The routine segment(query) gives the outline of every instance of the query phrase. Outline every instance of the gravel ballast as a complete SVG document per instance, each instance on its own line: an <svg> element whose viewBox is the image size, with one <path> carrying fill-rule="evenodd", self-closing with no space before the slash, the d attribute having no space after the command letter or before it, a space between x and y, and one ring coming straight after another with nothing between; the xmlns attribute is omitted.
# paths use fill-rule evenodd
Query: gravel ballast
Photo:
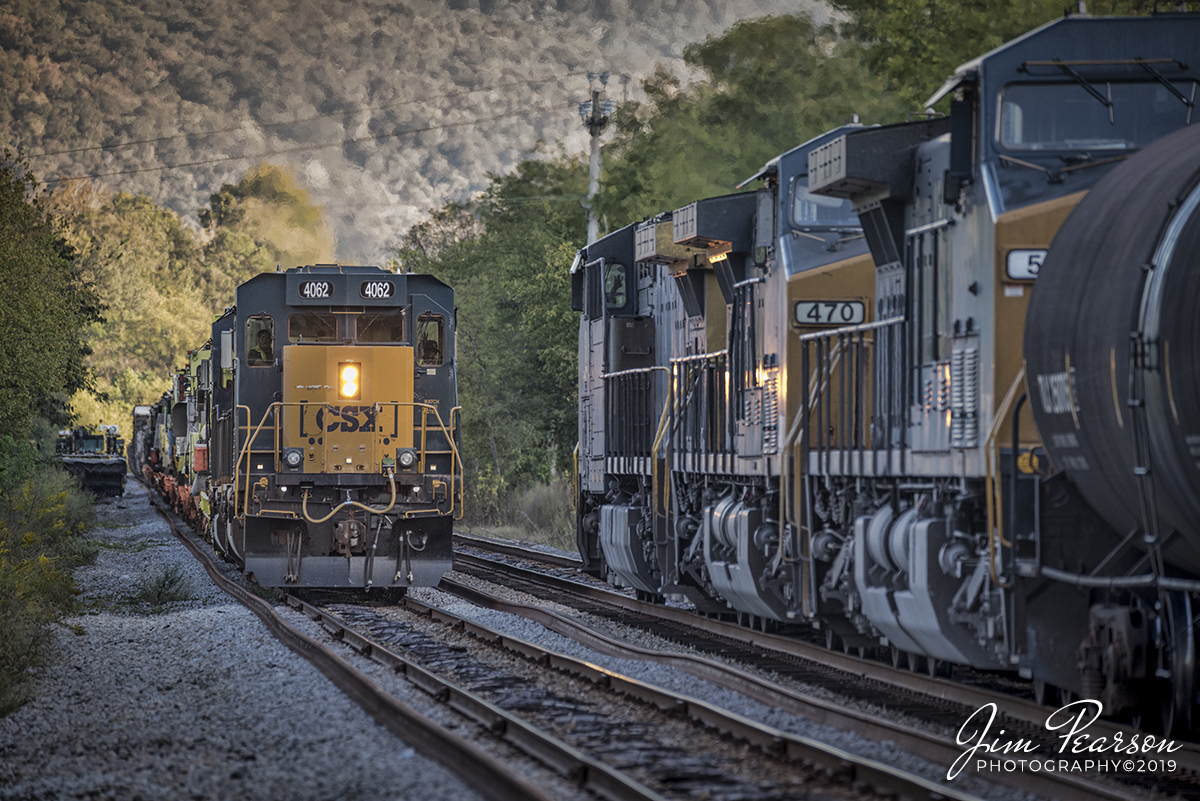
<svg viewBox="0 0 1200 801"><path fill-rule="evenodd" d="M36 673L34 700L0 721L0 799L118 798L122 799L474 799L479 797L438 764L421 756L374 721L314 668L274 639L256 617L219 590L151 508L146 489L130 481L125 496L99 505L103 527L89 535L106 544L94 565L75 572L86 612L58 627L55 664ZM130 601L172 565L190 589L190 599L161 604Z"/></svg>

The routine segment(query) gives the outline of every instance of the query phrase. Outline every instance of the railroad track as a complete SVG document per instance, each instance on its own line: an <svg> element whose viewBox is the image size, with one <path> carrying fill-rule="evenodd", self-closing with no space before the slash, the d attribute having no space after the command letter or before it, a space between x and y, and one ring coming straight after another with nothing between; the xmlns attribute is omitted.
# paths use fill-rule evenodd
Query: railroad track
<svg viewBox="0 0 1200 801"><path fill-rule="evenodd" d="M565 578L563 570L572 560L504 545L504 559L496 560L458 550L455 571L461 572L685 644L712 658L698 661L673 656L683 669L754 698L782 706L800 716L877 741L887 742L949 767L964 750L953 738L892 722L761 678L767 671L907 716L955 733L971 713L992 702L1000 712L991 731L1042 743L1038 754L1054 754L1058 743L1050 741L1044 724L1051 710L1012 696L927 676L674 609L650 604L596 586ZM1146 788L1190 798L1200 798L1200 751L1194 743L1180 743L1181 749L1173 754L1179 770L1172 774L1135 774L1098 780L1076 773L992 772L983 777L1050 797L1084 799L1142 799ZM604 635L541 606L524 608L494 597L490 598L448 576L440 587L478 603L525 616L601 651L621 650L621 644L601 641ZM1110 738L1119 730L1127 742L1132 730L1099 720L1087 732ZM491 549L491 543L463 538L458 545L477 549ZM512 562L545 562L553 576ZM729 661L749 665L752 672L729 667Z"/></svg>
<svg viewBox="0 0 1200 801"><path fill-rule="evenodd" d="M483 797L497 801L552 801L553 797L473 742L456 734L392 696L360 670L329 647L308 636L285 620L272 605L222 573L213 554L180 529L170 511L152 490L148 496L168 525L172 533L202 565L214 584L246 607L262 621L272 635L291 650L311 663L336 686L377 721L419 753L440 763Z"/></svg>
<svg viewBox="0 0 1200 801"><path fill-rule="evenodd" d="M513 667L511 658L498 661L474 650L465 654L462 644L413 628L400 614L344 605L307 612L321 616L327 628L347 627L340 637L372 651L391 644L426 671L438 673L446 684L430 691L476 697L460 704L471 709L488 709L477 721L494 730L504 731L514 723L497 717L507 706L522 711L518 725L557 729L562 739L593 763L567 765L567 772L582 776L595 769L631 771L650 788L648 798L727 798L783 801L804 795L812 799L861 798L872 793L909 798L968 799L975 796L947 788L895 768L739 718L703 701L663 690L492 629L439 608L406 598L400 607L427 616L495 651L520 657L525 669ZM727 735L762 752L762 756L747 762L741 744L731 749ZM618 798L610 790L588 786L606 798ZM447 673L460 681L447 683Z"/></svg>
<svg viewBox="0 0 1200 801"><path fill-rule="evenodd" d="M706 797L781 801L803 795L815 799L856 799L877 794L892 797L970 801L976 798L889 766L740 719L703 702L664 691L501 634L406 598L403 606L445 621L479 639L518 654L533 667L523 680L526 688L542 687L548 668L574 677L573 691L552 696L549 716L610 758L598 759L439 673L474 673L475 684L510 692L519 680L480 671L474 660L462 661L460 648L432 645L424 638L415 649L412 638L397 635L397 625L367 608L344 606L334 614L289 595L286 602L320 623L332 639L395 671L460 713L589 790L610 801L667 801L706 792ZM221 573L212 554L179 529L168 510L158 506L173 533L203 565L214 582L258 616L276 638L308 660L373 717L422 754L439 761L486 798L539 801L552 797L479 747L398 701L341 655L289 624L270 604ZM743 760L741 755L697 748L703 736L720 745L729 734L765 753L764 760ZM633 699L642 713L614 726L609 715L597 716L596 709L614 707L618 698ZM646 720L645 712L657 710L687 732L663 737L662 720ZM648 787L608 762L628 763L632 771L656 779L658 787ZM549 696L530 690L522 707L541 709ZM607 699L580 704L578 697L587 689L605 693ZM382 639L399 639L401 647L392 649ZM745 778L748 762L756 772L767 774ZM442 670L430 669L426 663L441 664ZM366 636L364 627L382 636Z"/></svg>

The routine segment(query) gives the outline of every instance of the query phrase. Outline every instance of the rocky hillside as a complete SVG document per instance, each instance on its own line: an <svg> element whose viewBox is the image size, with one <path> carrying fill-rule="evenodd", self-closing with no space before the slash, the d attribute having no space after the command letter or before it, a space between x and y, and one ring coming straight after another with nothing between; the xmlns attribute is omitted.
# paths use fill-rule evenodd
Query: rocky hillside
<svg viewBox="0 0 1200 801"><path fill-rule="evenodd" d="M117 190L141 193L191 218L224 183L233 183L262 161L291 168L327 213L341 261L377 261L408 227L448 199L465 197L539 147L582 151L586 141L574 105L587 97L587 71L612 70L609 98L633 96L658 61L676 64L684 45L722 31L741 18L814 9L813 0L370 0L6 0L0 17L0 144L23 147L41 177L96 176Z"/></svg>

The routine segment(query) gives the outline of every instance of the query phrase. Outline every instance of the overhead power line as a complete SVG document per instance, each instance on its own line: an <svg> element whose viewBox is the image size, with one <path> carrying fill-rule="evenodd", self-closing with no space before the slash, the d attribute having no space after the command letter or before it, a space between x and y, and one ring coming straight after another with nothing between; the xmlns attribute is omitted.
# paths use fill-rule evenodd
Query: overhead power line
<svg viewBox="0 0 1200 801"><path fill-rule="evenodd" d="M293 120L258 124L259 128L265 129L302 124L328 118L345 116L358 113L380 111L415 104L427 104L432 101L452 99L482 92L486 92L515 87L548 83L559 80L587 74L582 72L572 72L565 75L535 80L514 81L460 92L437 95L376 106L350 108ZM56 151L49 151L25 155L29 159L96 151L111 150L140 145L163 143L183 139L244 131L245 125L231 127L204 132L175 134L167 136L102 145L96 145Z"/></svg>
<svg viewBox="0 0 1200 801"><path fill-rule="evenodd" d="M150 166L110 172L45 179L47 184L84 179L94 179L203 166L225 162L265 159L275 156L287 155L368 142L440 130L471 126L512 117L552 112L572 107L575 103L569 101L551 106L508 112L487 117L451 123L394 131L390 133L345 139L340 141L294 147L250 155L226 156L168 165Z"/></svg>

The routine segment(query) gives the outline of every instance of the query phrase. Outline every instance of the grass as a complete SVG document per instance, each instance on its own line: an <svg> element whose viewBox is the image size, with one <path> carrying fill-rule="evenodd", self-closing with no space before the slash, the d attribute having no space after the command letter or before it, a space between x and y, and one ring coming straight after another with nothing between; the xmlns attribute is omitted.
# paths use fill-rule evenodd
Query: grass
<svg viewBox="0 0 1200 801"><path fill-rule="evenodd" d="M177 564L171 564L150 575L144 580L130 599L131 606L140 607L148 607L153 613L163 612L168 604L191 599L195 595L190 581L183 573L183 569Z"/></svg>
<svg viewBox="0 0 1200 801"><path fill-rule="evenodd" d="M499 511L490 515L489 519L468 521L463 528L486 536L545 545L569 551L575 551L575 512L571 484L564 479L552 483L535 486L508 500Z"/></svg>

